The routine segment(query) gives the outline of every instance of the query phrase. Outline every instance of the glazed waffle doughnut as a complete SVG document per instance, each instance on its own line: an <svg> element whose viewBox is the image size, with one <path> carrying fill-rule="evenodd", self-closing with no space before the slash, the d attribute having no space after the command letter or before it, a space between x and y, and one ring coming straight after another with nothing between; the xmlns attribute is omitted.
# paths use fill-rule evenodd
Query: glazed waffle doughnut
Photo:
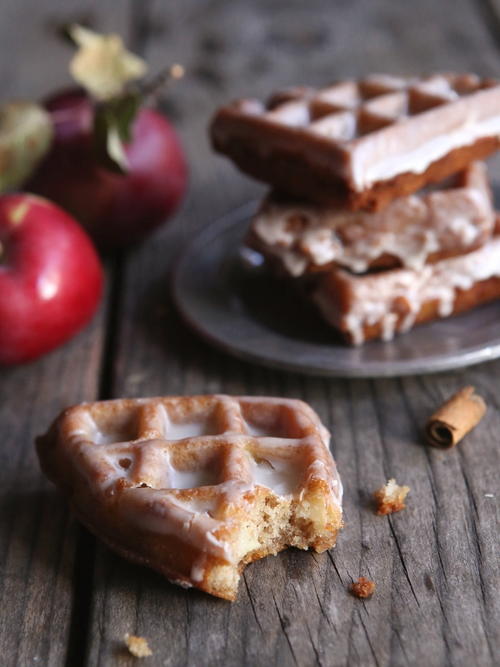
<svg viewBox="0 0 500 667"><path fill-rule="evenodd" d="M345 81L322 88L298 87L274 94L266 104L254 99L242 99L220 109L212 120L211 135L215 149L231 158L242 170L290 195L322 203L331 203L352 209L380 209L394 198L412 193L430 182L438 182L464 168L473 160L482 159L500 146L500 84L495 80L483 79L471 74L437 74L422 78L403 78L384 75L374 75L358 81Z"/></svg>
<svg viewBox="0 0 500 667"><path fill-rule="evenodd" d="M64 411L45 435L37 439L37 450L44 473L68 495L77 517L109 546L128 559L148 565L183 587L194 586L219 597L235 600L241 570L248 563L291 546L322 551L332 547L341 526L341 483L328 447L329 434L314 411L300 400L219 396L200 396L113 400L79 405Z"/></svg>
<svg viewBox="0 0 500 667"><path fill-rule="evenodd" d="M313 298L326 320L343 334L348 343L358 345L372 339L391 340L396 333L405 332L418 324L460 313L492 300L500 299L500 236L496 236L482 247L468 254L444 260L415 271L408 269L395 269L356 276L341 268L321 275L313 293Z"/></svg>
<svg viewBox="0 0 500 667"><path fill-rule="evenodd" d="M371 269L401 267L420 269L423 265L468 252L481 246L492 236L495 218L485 163L476 162L469 166L454 179L435 190L396 199L382 211L373 213L343 211L336 208L292 201L272 194L265 199L251 224L247 244L268 258L275 259L283 273L296 277L311 272L328 270L336 266L347 268L357 274Z"/></svg>

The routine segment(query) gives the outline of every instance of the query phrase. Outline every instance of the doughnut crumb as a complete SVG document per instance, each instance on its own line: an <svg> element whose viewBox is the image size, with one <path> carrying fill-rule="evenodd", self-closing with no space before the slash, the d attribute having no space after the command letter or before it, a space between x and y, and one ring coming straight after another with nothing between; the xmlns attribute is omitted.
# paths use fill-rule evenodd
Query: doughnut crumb
<svg viewBox="0 0 500 667"><path fill-rule="evenodd" d="M385 515L394 513L403 510L406 506L404 502L409 491L410 491L410 487L406 486L401 486L397 484L395 479L391 478L381 488L374 492L373 496L376 504L376 513L379 515Z"/></svg>
<svg viewBox="0 0 500 667"><path fill-rule="evenodd" d="M357 581L352 583L350 590L352 594L356 597L361 599L365 599L371 597L375 590L376 586L374 582L364 577L359 577Z"/></svg>
<svg viewBox="0 0 500 667"><path fill-rule="evenodd" d="M124 641L126 645L129 652L134 656L138 658L142 658L151 656L152 652L149 647L147 640L143 637L132 635L128 633L124 637Z"/></svg>

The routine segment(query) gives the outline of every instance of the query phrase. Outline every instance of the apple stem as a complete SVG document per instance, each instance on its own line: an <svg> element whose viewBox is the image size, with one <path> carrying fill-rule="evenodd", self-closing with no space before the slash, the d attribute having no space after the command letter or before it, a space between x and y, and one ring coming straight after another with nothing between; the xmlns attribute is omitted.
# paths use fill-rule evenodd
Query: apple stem
<svg viewBox="0 0 500 667"><path fill-rule="evenodd" d="M158 97L160 91L164 91L167 86L184 77L185 71L183 66L179 64L173 64L173 65L161 71L148 82L145 83L140 86L140 92L143 98L147 98L154 99Z"/></svg>

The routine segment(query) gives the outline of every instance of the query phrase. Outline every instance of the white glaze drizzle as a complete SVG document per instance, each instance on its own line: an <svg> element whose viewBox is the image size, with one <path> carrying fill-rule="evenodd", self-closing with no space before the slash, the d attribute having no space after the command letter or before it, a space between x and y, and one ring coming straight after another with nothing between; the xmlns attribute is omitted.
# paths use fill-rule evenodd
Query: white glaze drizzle
<svg viewBox="0 0 500 667"><path fill-rule="evenodd" d="M299 461L283 459L267 456L259 457L252 462L252 472L255 484L266 487L273 491L276 495L283 496L290 496L294 494L303 476L303 470Z"/></svg>
<svg viewBox="0 0 500 667"><path fill-rule="evenodd" d="M172 578L169 577L168 580L172 583L181 587L185 589L189 589L193 587L193 584L185 580Z"/></svg>
<svg viewBox="0 0 500 667"><path fill-rule="evenodd" d="M438 310L440 317L446 317L453 312L457 291L470 289L475 283L494 277L500 277L500 238L497 237L481 248L466 255L445 260L432 265L425 266L418 272L407 269L399 269L382 273L355 277L342 270L338 272L347 285L350 293L351 307L347 312L340 314L342 323L352 336L354 344L361 344L364 339L363 330L366 325L382 324L384 340L390 340L397 331L404 332L413 326L416 316L425 302L438 301ZM315 297L326 318L334 324L338 323L339 313L327 291L320 288ZM393 309L396 299L403 299L409 305L409 312L401 325L397 326L397 315Z"/></svg>
<svg viewBox="0 0 500 667"><path fill-rule="evenodd" d="M364 159L363 150L353 154L351 177L356 188L359 192L369 187L378 181L388 180L400 174L409 172L419 174L425 172L430 165L457 148L464 146L470 146L480 139L487 137L498 137L500 133L500 115L496 109L497 115L478 121L472 112L455 130L446 132L422 142L412 150L408 150L404 153L398 152L392 156L390 150L379 147L376 160L371 163ZM389 144L385 147L389 149Z"/></svg>
<svg viewBox="0 0 500 667"><path fill-rule="evenodd" d="M206 424L203 422L195 422L175 423L170 420L166 428L166 433L165 437L169 440L180 440L186 438L198 437L204 435L206 432Z"/></svg>
<svg viewBox="0 0 500 667"><path fill-rule="evenodd" d="M169 488L176 489L191 489L199 487L210 486L217 483L217 474L213 467L208 466L191 469L181 470L175 467L171 464L169 468L168 479Z"/></svg>
<svg viewBox="0 0 500 667"><path fill-rule="evenodd" d="M357 273L365 272L373 261L385 254L398 258L404 268L421 269L431 253L452 248L468 250L478 238L491 230L494 223L494 213L486 181L484 165L476 164L468 168L470 184L419 195L413 195L397 199L382 211L377 213L339 211L333 207L320 207L304 204L286 204L267 200L253 221L252 230L269 252L279 258L287 271L293 276L301 276L310 265L318 267L335 262Z"/></svg>
<svg viewBox="0 0 500 667"><path fill-rule="evenodd" d="M127 514L127 519L136 522L138 527L154 533L178 535L184 541L229 563L234 561L231 545L217 538L213 533L224 524L220 521L212 518L207 511L199 512L200 507L215 507L200 500L201 505L196 505L192 499L186 500L177 497L173 494L167 494L162 490L136 488L125 491L120 506L120 510Z"/></svg>
<svg viewBox="0 0 500 667"><path fill-rule="evenodd" d="M255 437L261 437L269 435L269 429L248 421L245 421L246 428L249 434Z"/></svg>

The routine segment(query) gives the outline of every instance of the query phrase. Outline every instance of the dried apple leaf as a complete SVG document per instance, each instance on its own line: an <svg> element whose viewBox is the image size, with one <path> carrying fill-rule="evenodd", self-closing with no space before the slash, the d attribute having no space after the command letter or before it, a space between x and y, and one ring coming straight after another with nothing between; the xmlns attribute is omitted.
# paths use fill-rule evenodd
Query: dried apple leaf
<svg viewBox="0 0 500 667"><path fill-rule="evenodd" d="M13 101L0 106L0 193L20 187L31 175L41 160L49 150L53 139L53 125L49 114L40 106L35 103L22 101Z"/></svg>
<svg viewBox="0 0 500 667"><path fill-rule="evenodd" d="M147 65L145 61L125 48L122 38L117 34L101 35L79 25L74 25L69 30L71 37L77 45L78 49L70 64L70 71L75 80L79 83L95 98L102 101L108 100L121 95L127 83L140 78L147 72Z"/></svg>
<svg viewBox="0 0 500 667"><path fill-rule="evenodd" d="M110 170L119 173L126 173L128 169L128 163L126 155L125 146L131 139L132 125L141 103L141 96L133 92L123 96L96 106L94 125L94 138L97 157L101 165Z"/></svg>

